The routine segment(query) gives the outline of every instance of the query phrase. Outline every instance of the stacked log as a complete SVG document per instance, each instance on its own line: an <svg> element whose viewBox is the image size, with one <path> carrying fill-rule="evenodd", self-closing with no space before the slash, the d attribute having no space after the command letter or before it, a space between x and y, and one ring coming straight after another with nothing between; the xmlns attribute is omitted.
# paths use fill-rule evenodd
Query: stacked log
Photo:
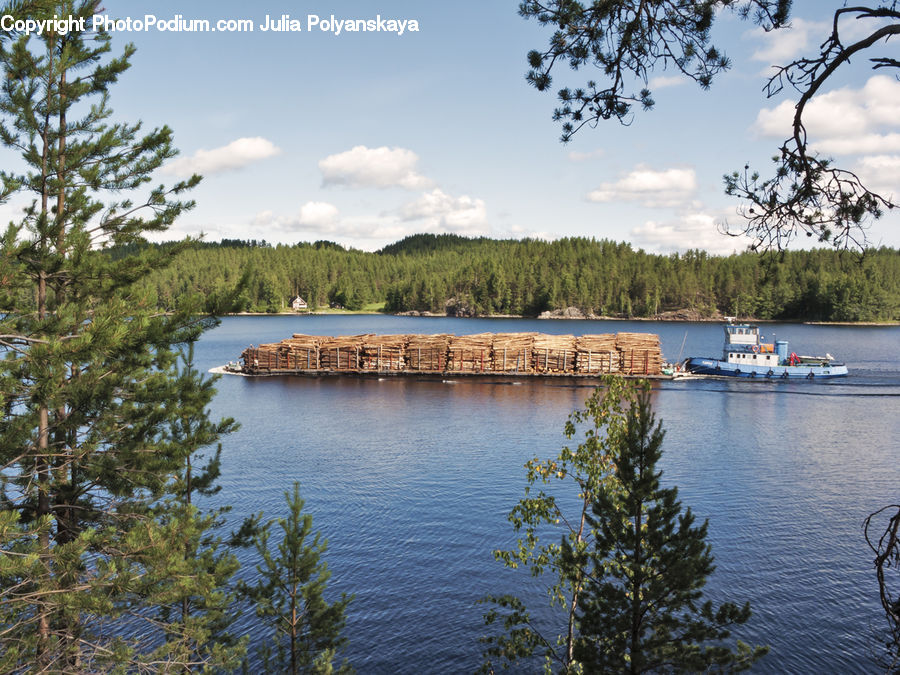
<svg viewBox="0 0 900 675"><path fill-rule="evenodd" d="M636 333L618 333L616 337L616 347L621 355L621 372L628 375L659 375L662 370L662 357L659 338L656 334Z"/></svg>
<svg viewBox="0 0 900 675"><path fill-rule="evenodd" d="M493 335L492 346L492 357L489 369L494 372L527 372L533 369L531 362L534 340L537 335L536 333L501 333Z"/></svg>
<svg viewBox="0 0 900 675"><path fill-rule="evenodd" d="M493 340L493 334L489 333L478 334L461 336L452 336L450 342L448 353L447 370L459 372L490 372L491 353Z"/></svg>
<svg viewBox="0 0 900 675"><path fill-rule="evenodd" d="M360 348L364 341L374 336L368 335L323 337L319 345L319 368L325 370L356 370L360 368Z"/></svg>
<svg viewBox="0 0 900 675"><path fill-rule="evenodd" d="M405 335L366 335L360 347L360 360L359 367L364 370L375 370L379 371L404 369L404 352L409 336Z"/></svg>
<svg viewBox="0 0 900 675"><path fill-rule="evenodd" d="M440 372L444 371L447 364L447 356L451 339L451 335L440 334L436 335L409 335L405 350L405 357L404 361L407 369L419 371L433 371Z"/></svg>
<svg viewBox="0 0 900 675"><path fill-rule="evenodd" d="M540 373L574 373L576 369L576 339L574 335L556 335L536 334L533 341L533 369Z"/></svg>
<svg viewBox="0 0 900 675"><path fill-rule="evenodd" d="M482 334L460 336L440 335L364 335L332 337L297 334L279 343L264 344L246 349L241 355L247 372L332 371L394 371L545 374L594 375L605 373L619 373L636 376L661 374L663 362L658 335L631 333L574 336L531 333Z"/></svg>
<svg viewBox="0 0 900 675"><path fill-rule="evenodd" d="M616 336L612 334L599 334L595 335L583 335L575 339L577 354L575 372L579 374L618 373L620 368L620 360L616 345Z"/></svg>
<svg viewBox="0 0 900 675"><path fill-rule="evenodd" d="M242 355L247 366L257 370L269 370L276 367L277 357L277 344L262 344L255 348L251 347L244 351Z"/></svg>
<svg viewBox="0 0 900 675"><path fill-rule="evenodd" d="M288 344L292 353L294 364L293 369L300 370L314 370L319 368L319 344L328 337L299 334L295 334L290 338L283 341Z"/></svg>

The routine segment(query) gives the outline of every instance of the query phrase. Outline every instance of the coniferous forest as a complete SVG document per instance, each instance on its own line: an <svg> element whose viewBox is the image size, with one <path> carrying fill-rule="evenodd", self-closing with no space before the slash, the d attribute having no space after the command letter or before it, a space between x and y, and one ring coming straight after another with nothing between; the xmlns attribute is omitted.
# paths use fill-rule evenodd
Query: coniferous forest
<svg viewBox="0 0 900 675"><path fill-rule="evenodd" d="M161 309L171 308L186 295L200 294L211 307L221 307L225 297L240 284L236 303L228 303L237 311L278 312L286 308L292 296L300 295L312 309L337 305L352 310L381 305L386 312L422 311L463 316L502 314L533 316L574 306L587 315L648 318L674 311L691 310L691 316L710 317L718 313L762 319L854 322L900 320L900 252L890 248L870 249L863 256L828 249L798 250L764 256L751 252L723 257L696 250L680 254L658 255L636 250L626 243L569 237L555 241L471 239L452 235L417 234L372 253L346 248L328 241L273 246L263 241L224 240L220 243L199 242L175 255L171 265L145 280ZM119 248L113 255L129 253Z"/></svg>

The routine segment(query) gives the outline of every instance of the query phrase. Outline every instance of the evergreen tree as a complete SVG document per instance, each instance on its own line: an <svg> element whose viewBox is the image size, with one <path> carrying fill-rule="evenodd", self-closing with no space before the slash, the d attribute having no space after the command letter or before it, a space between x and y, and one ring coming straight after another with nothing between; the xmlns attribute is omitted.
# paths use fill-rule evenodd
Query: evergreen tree
<svg viewBox="0 0 900 675"><path fill-rule="evenodd" d="M577 620L588 576L589 556L596 534L588 519L591 506L601 493L616 489L612 476L612 461L625 433L626 409L637 393L621 378L609 376L586 401L584 410L575 411L566 423L565 436L571 440L584 425L584 440L574 448L564 447L556 457L543 460L536 457L525 464L528 480L524 495L507 517L521 537L512 551L495 551L494 556L510 568L527 567L535 578L549 577L548 596L559 618L556 635L546 635L537 629L525 604L515 596L489 596L482 601L494 605L485 615L485 625L501 623L503 634L483 637L484 655L483 672L493 672L496 665L508 666L540 656L549 672L579 673L575 650L579 635ZM553 485L567 485L577 494L576 511L563 510ZM562 530L561 541L545 533Z"/></svg>
<svg viewBox="0 0 900 675"><path fill-rule="evenodd" d="M175 396L164 404L171 409L173 418L164 439L169 447L166 451L179 461L166 490L168 494L153 507L167 544L164 550L151 547L150 552L158 555L157 560L141 559L146 571L142 581L141 594L154 600L155 621L164 629L165 643L152 650L160 659L177 660L191 667L237 668L246 651L247 636L237 639L227 632L237 615L234 611L235 595L229 589L229 582L239 567L237 558L222 539L213 533L224 524L224 515L231 507L221 507L207 512L201 511L196 503L196 497L210 498L222 489L217 483L221 470L221 445L216 444L221 436L236 429L237 425L230 419L212 422L205 409L215 392L213 386L218 378L203 376L194 368L194 343L189 343L181 356L182 366L175 381ZM210 457L206 454L213 445L217 448Z"/></svg>
<svg viewBox="0 0 900 675"><path fill-rule="evenodd" d="M691 511L681 515L675 489L662 490L656 469L663 433L650 412L646 383L638 385L610 376L605 392L598 388L586 403L586 410L574 412L566 426L566 437L573 438L581 424L587 423L584 441L574 449L564 448L556 458L545 460L535 459L527 463L529 487L508 517L518 531L524 531L515 550L494 552L509 568L528 567L537 579L550 571L552 582L547 591L561 621L554 636L539 628L526 604L513 595L485 598L493 606L485 615L485 625L501 625L503 633L480 638L484 647L482 673L542 660L545 672L567 673L702 670L713 667L739 669L765 654L766 648L751 649L739 642L735 652L719 644L704 647L703 642L725 640L730 624L745 622L750 614L749 604L739 608L727 602L714 612L710 603L697 604L702 587L713 568L709 545L705 544L706 526L694 527ZM577 489L577 512L564 512L558 492L541 486L569 482ZM558 544L547 538L547 531L563 530Z"/></svg>
<svg viewBox="0 0 900 675"><path fill-rule="evenodd" d="M260 294L261 280L267 277L278 298L288 298L298 291L313 306L326 304L343 290L347 307L384 301L386 312L414 310L446 311L448 305L463 309L519 314L574 305L601 314L646 316L693 307L702 312L733 314L736 306L742 315L759 318L884 321L900 319L900 256L892 249L869 250L863 260L842 258L832 250L794 251L766 259L751 253L723 257L703 255L696 251L668 256L648 254L614 242L575 238L551 242L478 240L468 242L464 256L452 240L430 250L389 254L319 248L308 245L269 247L238 246L201 242L173 256L172 265L144 281L149 301L168 311L181 296L194 293L204 295L209 312L228 304L235 284L243 289L233 305L252 311L265 311L271 306ZM559 277L559 297L553 297L555 278ZM125 247L117 247L109 255L117 255ZM270 308L281 310L281 300Z"/></svg>
<svg viewBox="0 0 900 675"><path fill-rule="evenodd" d="M190 401L181 396L191 385L177 382L175 346L195 340L209 322L197 318L197 304L185 293L167 314L156 310L154 292L139 284L180 250L145 246L144 233L164 230L192 204L181 196L200 180L197 176L170 188L148 186L154 171L175 155L171 130L164 127L142 135L140 124L111 123L108 90L128 67L134 48L128 45L120 57L110 57L110 37L103 33L45 30L39 35L4 35L0 55L2 72L0 143L21 157L6 165L23 168L0 172L3 197L18 193L33 197L20 223L11 224L0 241L0 598L0 669L66 673L111 670L214 668L227 665L234 656L212 648L203 655L194 646L210 643L210 623L194 614L178 628L180 638L171 641L170 626L158 622L158 607L183 598L215 593L216 580L200 579L208 560L195 561L169 539L201 538L210 525L170 492L188 454L211 438L201 423L174 439L170 430L188 415L201 421L212 390L199 386L202 393ZM76 17L90 27L96 0L35 0L6 4L2 12L20 18ZM170 593L176 578L188 589ZM124 255L111 255L110 247L123 247Z"/></svg>
<svg viewBox="0 0 900 675"><path fill-rule="evenodd" d="M289 516L268 522L257 534L256 547L263 562L256 567L261 577L255 585L243 587L244 592L255 604L257 614L271 631L258 650L261 661L267 672L308 673L352 673L352 669L345 661L335 670L334 661L347 640L340 635L345 623L344 610L352 598L342 594L341 599L330 604L323 598L330 573L325 562L320 560L328 545L312 528L312 515L302 513L304 502L299 495L299 483L294 483L293 493L285 493ZM276 521L283 534L275 553L269 549L268 540L271 527ZM276 646L273 654L272 643Z"/></svg>
<svg viewBox="0 0 900 675"><path fill-rule="evenodd" d="M651 411L648 394L644 393L630 406L625 437L615 457L614 472L617 489L598 492L588 522L596 533L591 559L591 571L579 617L581 635L576 647L576 659L590 672L612 672L707 671L711 669L743 670L767 652L767 648L751 648L739 641L734 651L721 643L729 637L731 626L745 623L750 616L749 602L742 607L727 602L714 609L711 601L701 602L703 586L714 569L710 545L706 543L707 521L698 526L690 509L682 510L675 487L662 488L657 463L661 456L664 433ZM565 557L575 556L570 547L565 547Z"/></svg>

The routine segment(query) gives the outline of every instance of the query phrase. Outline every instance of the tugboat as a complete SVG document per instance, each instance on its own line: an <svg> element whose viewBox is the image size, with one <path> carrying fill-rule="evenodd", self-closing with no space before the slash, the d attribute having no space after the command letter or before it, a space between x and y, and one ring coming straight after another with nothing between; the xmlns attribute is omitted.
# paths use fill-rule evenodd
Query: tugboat
<svg viewBox="0 0 900 675"><path fill-rule="evenodd" d="M767 379L810 379L844 377L848 375L848 369L844 364L835 362L830 353L822 357L800 356L793 352L788 353L788 342L781 340L770 343L765 343L756 325L734 323L734 317L724 317L728 323L724 326L725 340L722 359L691 357L684 362L683 371L694 375Z"/></svg>

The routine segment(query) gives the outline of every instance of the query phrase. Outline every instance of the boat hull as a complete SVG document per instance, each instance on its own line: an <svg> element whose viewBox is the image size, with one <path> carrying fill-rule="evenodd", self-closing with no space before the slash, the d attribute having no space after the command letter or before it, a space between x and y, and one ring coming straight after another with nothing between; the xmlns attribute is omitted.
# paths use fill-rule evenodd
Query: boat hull
<svg viewBox="0 0 900 675"><path fill-rule="evenodd" d="M697 375L754 379L827 379L848 376L847 366L835 363L825 365L817 364L810 364L791 366L757 366L745 364L736 364L709 358L690 358L685 363L684 371Z"/></svg>

